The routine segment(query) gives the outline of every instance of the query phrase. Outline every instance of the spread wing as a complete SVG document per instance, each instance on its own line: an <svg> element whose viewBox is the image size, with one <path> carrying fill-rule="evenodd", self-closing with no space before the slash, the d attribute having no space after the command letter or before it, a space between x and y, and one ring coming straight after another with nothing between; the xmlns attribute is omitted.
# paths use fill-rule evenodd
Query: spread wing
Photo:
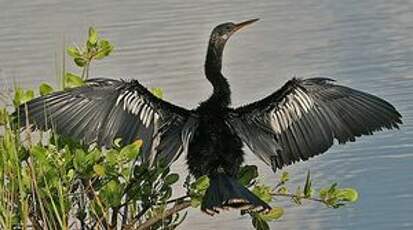
<svg viewBox="0 0 413 230"><path fill-rule="evenodd" d="M143 157L152 163L156 159L161 158L169 164L177 158L180 154L186 150L192 135L197 126L197 118L188 110L171 104L156 97L136 80L128 81L115 80L99 78L88 80L84 86L54 93L33 99L27 103L28 115L29 122L36 128L43 130L54 129L58 134L82 141L86 144L96 143L100 146L110 147L117 138L122 138L122 144L128 144L138 139L143 140ZM21 105L15 114L23 127L26 123L25 105Z"/></svg>
<svg viewBox="0 0 413 230"><path fill-rule="evenodd" d="M351 141L355 141L355 137L363 135L369 135L384 128L390 129L399 127L398 125L402 123L400 114L391 104L375 96L340 85L334 84L333 80L324 78L313 78L304 80L298 79L293 79L287 82L282 88L260 101L235 109L233 113L228 120L229 125L235 130L240 137L258 157L271 166L274 170L301 160L306 160L313 156L323 153L332 146L335 138L341 144Z"/></svg>

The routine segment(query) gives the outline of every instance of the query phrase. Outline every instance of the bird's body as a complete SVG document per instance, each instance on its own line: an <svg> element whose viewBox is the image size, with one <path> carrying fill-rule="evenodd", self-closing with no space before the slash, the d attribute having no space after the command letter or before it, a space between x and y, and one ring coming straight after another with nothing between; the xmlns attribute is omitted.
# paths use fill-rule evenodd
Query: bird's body
<svg viewBox="0 0 413 230"><path fill-rule="evenodd" d="M243 145L248 146L256 156L272 167L274 171L283 167L325 152L332 146L335 140L343 144L362 135L369 135L384 128L397 128L401 121L401 116L391 104L378 97L334 83L331 79L322 78L302 79L292 79L278 90L259 101L237 108L231 108L231 89L222 72L222 56L225 45L230 36L241 28L256 21L255 19L237 24L225 23L218 26L211 32L205 65L205 75L212 85L214 90L211 96L194 110L188 110L162 100L156 97L137 81L123 81L107 79L96 79L88 80L85 86L54 93L37 98L27 103L27 115L25 106L21 106L15 114L23 126L27 120L36 127L43 130L53 127L57 133L80 140L87 144L94 142L101 146L111 146L116 138L122 138L124 145L139 139L144 140L142 160L148 161L150 165L157 161L162 161L169 165L179 157L182 153L186 153L187 162L190 173L197 177L208 175L210 179L210 185L203 200L201 209L209 214L217 213L218 209L232 207L259 210L267 210L271 207L237 182L236 175L243 162Z"/></svg>
<svg viewBox="0 0 413 230"><path fill-rule="evenodd" d="M211 111L208 106L201 105L196 111L199 116L199 121L198 128L195 132L192 140L189 146L187 157L187 162L191 173L197 177L204 175L212 175L218 173L218 171L223 171L229 175L235 176L243 161L243 157L244 153L242 149L243 144L241 139L230 128L226 122L230 109L226 108L219 110Z"/></svg>

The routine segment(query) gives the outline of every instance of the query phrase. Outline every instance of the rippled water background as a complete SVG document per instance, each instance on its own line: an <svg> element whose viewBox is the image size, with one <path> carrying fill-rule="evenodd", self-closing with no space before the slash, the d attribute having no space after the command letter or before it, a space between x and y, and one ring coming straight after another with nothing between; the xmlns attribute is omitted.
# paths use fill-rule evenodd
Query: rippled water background
<svg viewBox="0 0 413 230"><path fill-rule="evenodd" d="M61 55L64 44L83 41L88 27L93 24L101 33L115 44L116 49L112 56L95 64L91 74L138 79L147 86L164 88L167 99L183 106L192 107L211 93L211 87L203 76L203 63L210 30L218 23L260 17L261 21L234 36L225 51L224 62L224 72L232 85L234 105L244 104L260 98L272 92L293 76L303 77L326 76L333 77L343 84L369 92L385 98L396 106L405 118L402 130L381 132L374 136L361 138L358 142L332 148L324 155L287 168L293 178L292 184L297 185L303 181L307 170L311 169L316 185L322 186L337 180L342 186L354 186L360 191L360 201L350 207L338 210L327 209L317 204L308 203L303 207L295 207L288 202L276 201L273 205L287 205L286 213L282 220L271 224L274 229L413 229L413 2L406 0L325 1L321 0L309 1L290 0L280 1L179 1L68 1L46 0L24 1L0 0L0 80L1 88L13 82L25 87L30 87L45 81L57 82L55 73L61 70ZM250 229L250 219L239 217L234 211L213 218L203 215L197 210L192 210L182 229ZM270 183L276 178L267 167L260 163L252 154L248 154L247 162L261 166L262 180ZM181 161L175 165L176 170L184 172L185 164ZM67 69L74 69L71 63L67 61Z"/></svg>

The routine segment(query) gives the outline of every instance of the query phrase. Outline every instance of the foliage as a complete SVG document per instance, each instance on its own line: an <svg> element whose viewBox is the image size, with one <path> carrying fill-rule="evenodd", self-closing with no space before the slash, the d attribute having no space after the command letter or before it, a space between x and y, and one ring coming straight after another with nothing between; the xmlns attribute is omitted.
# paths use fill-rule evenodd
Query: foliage
<svg viewBox="0 0 413 230"><path fill-rule="evenodd" d="M310 175L310 171L308 171L306 179L302 190L298 185L294 192L289 192L290 190L286 184L289 180L289 176L287 172L282 173L276 186L272 187L267 185L262 184L256 181L250 184L250 187L254 193L264 201L271 203L275 197L286 197L291 199L291 201L297 205L302 205L304 200L319 202L323 204L327 207L336 208L342 207L348 203L352 203L356 202L358 198L358 194L356 190L352 188L338 188L336 183L334 183L330 186L326 188L319 188L319 196L315 196L315 191L312 185L312 180ZM264 230L269 228L268 222L275 221L282 217L284 213L283 207L272 207L271 211L267 213L249 213L252 218L252 223L255 228ZM243 166L247 168L252 166ZM254 180L255 178L250 179Z"/></svg>
<svg viewBox="0 0 413 230"><path fill-rule="evenodd" d="M184 183L187 193L183 196L172 199L173 187L181 176L170 171L169 167L159 163L150 167L139 159L142 140L137 140L128 146L119 146L120 140L115 140L113 149L102 149L93 144L87 147L76 141L65 138L53 133L47 135L42 132L35 136L29 129L14 129L7 108L0 108L0 126L4 127L0 135L0 229L106 229L110 228L117 229L175 229L187 216L181 212L189 208L198 208L209 185L209 179L206 175L193 181L189 175ZM278 184L271 186L259 183L257 167L253 165L245 165L239 171L237 178L240 183L250 189L263 200L270 203L277 197L285 197L291 199L296 205L301 205L303 200L309 200L319 202L329 207L338 208L350 202L355 202L359 196L352 188L338 188L336 184L318 190L318 194L313 188L309 172L302 190L300 186L293 192L286 186L290 176L285 172L281 173ZM88 38L84 47L71 47L67 49L68 55L72 57L75 64L81 68L81 76L67 72L64 79L64 88L80 87L88 77L90 66L93 60L99 60L109 55L113 48L110 42L101 38L94 28L90 28ZM244 209L241 214L251 216L252 224L256 229L269 229L268 222L279 220L284 214L283 207L275 207L265 214ZM16 87L13 102L15 107L22 105L33 98L36 93L32 90L26 90ZM39 95L51 94L55 90L45 82L39 86ZM162 90L155 88L152 92L159 97L163 96Z"/></svg>
<svg viewBox="0 0 413 230"><path fill-rule="evenodd" d="M138 141L124 147L103 151L95 146L86 147L65 138L52 135L47 145L37 142L25 147L20 139L17 131L7 127L1 138L0 149L1 186L0 193L1 197L0 206L0 226L5 229L10 229L32 223L34 228L67 229L71 226L98 226L105 229L112 226L116 226L118 220L122 218L122 224L131 228L135 228L135 217L141 212L139 219L143 221L166 210L166 201L172 196L172 187L179 179L178 175L170 172L168 168L160 166L150 168L143 163L134 167L142 143ZM177 213L169 218L158 223L159 226L171 226L181 221Z"/></svg>
<svg viewBox="0 0 413 230"><path fill-rule="evenodd" d="M46 83L42 83L39 87L39 92L41 96L44 96L53 92L53 88L48 84Z"/></svg>
<svg viewBox="0 0 413 230"><path fill-rule="evenodd" d="M94 27L90 27L87 39L84 46L75 46L67 48L67 53L71 58L72 56L74 64L82 69L82 71L80 76L73 73L66 73L64 80L64 88L70 88L77 87L82 85L84 80L87 80L89 76L91 62L94 60L100 60L106 57L111 53L113 49L113 45L106 39L100 37Z"/></svg>

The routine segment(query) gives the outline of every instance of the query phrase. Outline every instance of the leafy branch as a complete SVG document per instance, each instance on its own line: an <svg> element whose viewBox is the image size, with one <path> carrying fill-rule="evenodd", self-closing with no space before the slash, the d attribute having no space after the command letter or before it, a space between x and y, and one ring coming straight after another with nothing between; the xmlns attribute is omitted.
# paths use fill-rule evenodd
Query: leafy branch
<svg viewBox="0 0 413 230"><path fill-rule="evenodd" d="M312 182L309 171L302 190L299 185L294 193L289 192L286 185L289 180L289 176L287 172L282 173L277 184L272 188L257 181L258 174L256 166L248 165L242 167L238 176L239 182L251 188L254 193L266 202L270 202L277 198L289 198L295 205L302 205L303 200L321 203L330 208L339 208L349 203L353 203L357 201L358 197L357 191L351 188L338 188L336 182L328 187L319 189L319 196L314 196L315 191L312 187ZM146 221L142 226L147 227L149 223L153 223L163 218L191 207L195 208L199 206L202 200L204 194L209 185L209 181L208 177L204 176L187 186L188 194L168 201L167 203L174 203L174 206L165 212ZM274 207L268 213L264 213L241 211L241 215L249 214L252 218L252 224L257 229L269 229L268 222L275 221L281 218L284 213L284 209L280 207Z"/></svg>
<svg viewBox="0 0 413 230"><path fill-rule="evenodd" d="M113 45L107 40L100 37L97 32L93 27L89 28L88 38L86 42L85 46L81 47L76 45L75 47L69 47L67 50L68 55L72 57L74 62L78 67L82 68L81 75L80 77L72 73L65 75L71 78L78 78L82 80L87 80L89 77L90 65L93 60L100 60L104 58L110 54L113 49ZM72 79L67 79L69 84ZM67 86L71 88L71 85Z"/></svg>
<svg viewBox="0 0 413 230"><path fill-rule="evenodd" d="M312 181L309 170L303 187L297 186L294 192L291 192L287 185L289 179L289 175L287 172L283 172L279 178L279 182L273 187L262 184L255 180L257 177L256 166L245 166L244 178L241 180L247 183L254 193L266 202L270 202L274 201L274 198L289 198L294 204L302 206L304 200L321 203L330 208L339 208L344 206L347 204L356 202L358 198L358 194L356 190L352 188L338 188L337 183L333 183L331 186L318 189L318 197L316 191L312 186ZM284 213L283 208L279 207L275 207L268 213L249 213L252 218L252 224L257 229L269 229L268 222L275 221L282 217Z"/></svg>

